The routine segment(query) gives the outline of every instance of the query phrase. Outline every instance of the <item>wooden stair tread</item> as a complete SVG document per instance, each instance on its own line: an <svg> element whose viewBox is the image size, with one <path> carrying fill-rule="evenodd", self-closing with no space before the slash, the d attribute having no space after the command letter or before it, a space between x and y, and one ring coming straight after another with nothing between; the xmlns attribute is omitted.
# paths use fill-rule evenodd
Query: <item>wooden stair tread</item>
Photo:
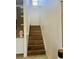
<svg viewBox="0 0 79 59"><path fill-rule="evenodd" d="M32 51L28 51L28 55L40 55L45 54L45 50L30 50Z"/></svg>
<svg viewBox="0 0 79 59"><path fill-rule="evenodd" d="M43 44L43 41L41 40L29 40L29 44L35 44L33 45L38 44L36 45L40 44ZM38 41L40 42L37 42Z"/></svg>
<svg viewBox="0 0 79 59"><path fill-rule="evenodd" d="M30 33L41 33L41 31L39 30L33 30L31 31L30 29Z"/></svg>
<svg viewBox="0 0 79 59"><path fill-rule="evenodd" d="M33 39L31 40L35 39L39 39L37 40L42 39L42 36L29 36L29 40Z"/></svg>
<svg viewBox="0 0 79 59"><path fill-rule="evenodd" d="M34 42L34 41L37 42L38 41L39 42L43 42L43 40L38 40L38 38L35 40L30 39L29 42L31 41Z"/></svg>
<svg viewBox="0 0 79 59"><path fill-rule="evenodd" d="M34 29L39 28L40 28L40 26L30 26L30 28L36 28Z"/></svg>
<svg viewBox="0 0 79 59"><path fill-rule="evenodd" d="M42 51L46 51L43 49L39 49L41 50L30 50L27 52L37 52L40 51L38 52Z"/></svg>
<svg viewBox="0 0 79 59"><path fill-rule="evenodd" d="M30 30L40 30L40 27L30 27Z"/></svg>
<svg viewBox="0 0 79 59"><path fill-rule="evenodd" d="M33 36L31 35L36 35L37 36L42 34L40 33L33 33L29 35Z"/></svg>
<svg viewBox="0 0 79 59"><path fill-rule="evenodd" d="M30 46L43 46L43 44L39 44L41 45L27 45Z"/></svg>
<svg viewBox="0 0 79 59"><path fill-rule="evenodd" d="M28 50L38 50L43 49L44 51L44 45L29 45L28 48Z"/></svg>

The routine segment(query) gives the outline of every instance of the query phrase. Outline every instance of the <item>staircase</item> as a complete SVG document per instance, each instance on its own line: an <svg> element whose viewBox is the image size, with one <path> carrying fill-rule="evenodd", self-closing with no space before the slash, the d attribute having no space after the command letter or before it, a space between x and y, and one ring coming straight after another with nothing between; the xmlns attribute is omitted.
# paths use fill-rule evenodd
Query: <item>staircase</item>
<svg viewBox="0 0 79 59"><path fill-rule="evenodd" d="M28 54L26 55L40 55L45 54L45 51L43 42L41 30L40 26L30 26L30 32L29 36L28 49Z"/></svg>

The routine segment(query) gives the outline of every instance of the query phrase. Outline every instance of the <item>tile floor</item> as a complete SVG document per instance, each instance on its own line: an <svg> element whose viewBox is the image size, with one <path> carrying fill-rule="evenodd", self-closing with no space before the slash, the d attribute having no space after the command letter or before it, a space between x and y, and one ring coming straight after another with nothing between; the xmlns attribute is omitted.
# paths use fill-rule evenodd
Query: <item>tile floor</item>
<svg viewBox="0 0 79 59"><path fill-rule="evenodd" d="M23 55L19 55L15 57L17 58L15 59L47 59L47 56L45 55L40 55L32 56L28 56L24 58Z"/></svg>

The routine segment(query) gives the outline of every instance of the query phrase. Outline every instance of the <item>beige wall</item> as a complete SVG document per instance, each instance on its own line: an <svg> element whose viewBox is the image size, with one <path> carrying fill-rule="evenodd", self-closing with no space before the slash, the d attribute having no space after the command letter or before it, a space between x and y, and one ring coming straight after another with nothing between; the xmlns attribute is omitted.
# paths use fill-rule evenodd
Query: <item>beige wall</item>
<svg viewBox="0 0 79 59"><path fill-rule="evenodd" d="M58 49L62 47L62 38L61 34L62 36L61 27L61 5L59 1L56 1L54 6L54 8L52 4L48 5L51 7L45 7L47 8L43 7L41 8L40 11L40 23L42 31L42 33L45 45L46 51L48 58L49 59L57 59L58 57L57 58L57 53ZM52 0L50 0L50 1L51 1Z"/></svg>

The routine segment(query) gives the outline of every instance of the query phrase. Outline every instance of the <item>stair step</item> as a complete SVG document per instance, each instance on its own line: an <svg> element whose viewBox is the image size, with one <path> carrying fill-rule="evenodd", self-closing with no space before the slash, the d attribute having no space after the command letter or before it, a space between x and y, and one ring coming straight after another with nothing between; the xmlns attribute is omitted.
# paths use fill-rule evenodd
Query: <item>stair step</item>
<svg viewBox="0 0 79 59"><path fill-rule="evenodd" d="M40 30L40 27L35 27L37 28L33 27L34 28L30 27L30 31L32 28L32 30L36 30L36 29Z"/></svg>
<svg viewBox="0 0 79 59"><path fill-rule="evenodd" d="M45 50L29 50L28 53L28 55L41 55L45 54Z"/></svg>
<svg viewBox="0 0 79 59"><path fill-rule="evenodd" d="M33 45L32 44L34 45L43 44L43 40L29 40L29 45Z"/></svg>
<svg viewBox="0 0 79 59"><path fill-rule="evenodd" d="M31 35L41 35L41 33L34 33L36 32L29 34Z"/></svg>
<svg viewBox="0 0 79 59"><path fill-rule="evenodd" d="M31 25L30 30L40 30L40 27L38 26L32 26Z"/></svg>
<svg viewBox="0 0 79 59"><path fill-rule="evenodd" d="M30 30L30 33L35 33L33 32L37 33L41 33L41 31L39 30Z"/></svg>
<svg viewBox="0 0 79 59"><path fill-rule="evenodd" d="M31 25L30 28L40 28L40 26L36 26L35 24L35 26Z"/></svg>
<svg viewBox="0 0 79 59"><path fill-rule="evenodd" d="M42 38L41 34L40 36L29 36L29 40L41 40Z"/></svg>
<svg viewBox="0 0 79 59"><path fill-rule="evenodd" d="M28 50L40 50L44 49L44 45L42 44L38 45L30 45L28 46Z"/></svg>

